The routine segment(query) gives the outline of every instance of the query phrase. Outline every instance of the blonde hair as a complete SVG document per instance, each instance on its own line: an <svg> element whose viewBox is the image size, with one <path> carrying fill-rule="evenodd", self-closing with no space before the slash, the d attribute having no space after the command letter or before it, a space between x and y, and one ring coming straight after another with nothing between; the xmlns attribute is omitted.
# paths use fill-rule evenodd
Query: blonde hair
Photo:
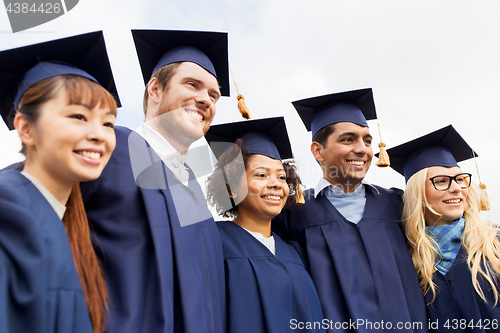
<svg viewBox="0 0 500 333"><path fill-rule="evenodd" d="M500 277L500 241L497 234L500 229L499 224L485 219L480 216L480 188L473 182L469 189L465 204L464 216L466 221L463 234L462 245L467 253L467 263L471 272L473 286L480 297L486 302L486 298L478 280L478 274L484 278L491 287L496 306L499 298L498 282ZM403 219L402 223L407 239L408 246L420 283L424 296L430 291L434 294L431 303L435 300L437 287L433 280L433 274L436 270L435 264L436 253L440 252L438 245L426 232L425 212L429 210L437 216L441 215L430 207L425 194L425 185L428 167L412 175L407 183L404 198Z"/></svg>

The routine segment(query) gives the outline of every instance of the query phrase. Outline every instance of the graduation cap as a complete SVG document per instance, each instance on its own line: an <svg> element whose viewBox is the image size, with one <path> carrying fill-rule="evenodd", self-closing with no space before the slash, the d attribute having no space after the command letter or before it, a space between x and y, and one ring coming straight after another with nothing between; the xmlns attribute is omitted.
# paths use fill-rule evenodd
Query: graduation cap
<svg viewBox="0 0 500 333"><path fill-rule="evenodd" d="M415 173L425 168L433 166L453 167L458 166L457 162L463 161L478 156L453 127L452 124L428 134L387 150L390 153L392 162L391 167L396 171L404 176L406 181Z"/></svg>
<svg viewBox="0 0 500 333"><path fill-rule="evenodd" d="M82 76L98 83L106 89L115 97L118 106L121 106L112 73L102 31L99 31L80 35L32 45L3 51L0 52L0 112L9 129L14 129L10 113L17 104L23 93L32 85L47 78L59 75L70 74Z"/></svg>
<svg viewBox="0 0 500 333"><path fill-rule="evenodd" d="M350 122L363 127L368 127L367 120L377 119L372 88L362 89L320 96L296 101L292 103L302 120L307 130L312 132L313 139L318 131L329 125L341 122ZM385 150L385 143L379 142L380 154L380 158L376 165L381 167L390 166L389 158ZM381 139L380 126L379 128L379 134Z"/></svg>
<svg viewBox="0 0 500 333"><path fill-rule="evenodd" d="M132 30L133 37L142 71L144 81L146 85L155 71L164 66L176 62L192 62L197 64L202 67L216 77L221 88L221 94L224 96L229 96L228 44L227 33L195 31L155 30Z"/></svg>
<svg viewBox="0 0 500 333"><path fill-rule="evenodd" d="M288 134L286 128L284 117L270 118L251 120L211 126L205 137L210 144L216 157L219 158L228 146L215 144L216 142L233 143L240 138L242 142L242 148L247 149L253 154L258 154L281 160L293 158Z"/></svg>
<svg viewBox="0 0 500 333"><path fill-rule="evenodd" d="M377 119L374 103L372 89L363 89L332 94L299 100L292 103L302 120L308 131L312 131L313 138L318 131L327 126L333 124L340 122L351 122L363 127L368 127L367 120Z"/></svg>

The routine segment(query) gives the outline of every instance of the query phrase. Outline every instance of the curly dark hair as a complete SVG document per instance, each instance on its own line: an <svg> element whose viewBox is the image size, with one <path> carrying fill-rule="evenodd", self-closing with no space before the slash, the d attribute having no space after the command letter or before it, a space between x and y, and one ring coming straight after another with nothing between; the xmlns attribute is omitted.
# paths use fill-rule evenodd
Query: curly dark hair
<svg viewBox="0 0 500 333"><path fill-rule="evenodd" d="M237 217L237 206L234 201L230 196L232 208L226 209L222 202L222 198L226 198L231 195L229 184L238 184L243 174L242 171L246 169L250 157L254 155L247 150L242 148L242 142L239 138L233 146L222 154L219 158L215 170L212 175L208 177L206 181L207 189L207 200L209 205L215 208L218 214L224 217L233 219ZM295 195L302 184L298 174L297 169L293 161L284 161L283 164L286 174L286 181L289 187L290 191L285 207L288 207L296 204L296 200ZM237 156L241 153L243 159L237 159Z"/></svg>

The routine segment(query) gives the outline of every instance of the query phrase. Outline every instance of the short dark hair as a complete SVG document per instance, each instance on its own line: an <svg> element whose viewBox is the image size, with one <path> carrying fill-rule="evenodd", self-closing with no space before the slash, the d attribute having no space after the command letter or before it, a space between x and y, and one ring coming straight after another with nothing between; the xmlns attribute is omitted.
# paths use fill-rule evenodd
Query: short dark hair
<svg viewBox="0 0 500 333"><path fill-rule="evenodd" d="M335 128L334 125L336 124L331 124L326 126L321 129L315 134L313 138L313 142L317 142L326 148L327 143L328 141L328 137L333 133Z"/></svg>
<svg viewBox="0 0 500 333"><path fill-rule="evenodd" d="M254 154L250 153L247 149L241 149L242 141L238 139L233 146L220 156L215 170L211 176L209 176L206 182L207 186L207 200L210 205L215 208L218 214L228 218L237 218L237 206L231 198L232 208L228 210L223 207L222 198L227 198L227 195L231 195L230 189L228 184L237 184L243 175L241 171L246 169L249 160ZM282 162L286 175L286 181L290 189L290 192L285 207L291 206L296 203L295 195L302 184L298 175L296 167L292 162ZM236 158L241 151L244 167L243 169L241 163L234 163Z"/></svg>
<svg viewBox="0 0 500 333"><path fill-rule="evenodd" d="M177 69L182 62L176 62L164 66L159 69L153 74L151 78L157 78L158 84L162 86L162 90L165 90L174 74L176 73ZM149 97L148 91L149 81L145 88L143 102L143 109L145 116L147 112L148 99Z"/></svg>

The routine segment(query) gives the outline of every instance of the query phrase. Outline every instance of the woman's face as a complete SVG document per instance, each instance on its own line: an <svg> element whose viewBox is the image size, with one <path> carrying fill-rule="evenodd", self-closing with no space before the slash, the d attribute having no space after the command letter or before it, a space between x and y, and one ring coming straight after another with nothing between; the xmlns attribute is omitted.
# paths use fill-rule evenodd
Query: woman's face
<svg viewBox="0 0 500 333"><path fill-rule="evenodd" d="M247 196L238 204L238 215L248 213L264 220L271 219L280 213L285 204L289 194L289 188L286 179L286 174L281 161L273 159L263 155L252 155L249 159L246 168L246 172L240 186L247 186L248 192Z"/></svg>
<svg viewBox="0 0 500 333"><path fill-rule="evenodd" d="M450 176L455 176L462 173L461 169L458 167L452 167L450 168L438 166L433 166L428 169L425 186L425 192L428 203L434 211L442 216L438 216L434 214L428 209L425 213L425 217L427 225L438 225L449 224L461 217L464 213L466 199L468 195L468 188L462 189L455 181L451 181L450 189L444 190L436 190L430 178L441 175Z"/></svg>
<svg viewBox="0 0 500 333"><path fill-rule="evenodd" d="M63 184L71 185L77 182L89 181L98 178L109 159L116 143L114 129L115 111L97 105L94 109L90 109L84 105L67 105L65 90L61 89L58 95L41 106L39 117L35 124L29 124L31 133L31 140L24 142L27 147L27 161L33 168L35 177L43 183L44 178L54 180Z"/></svg>

